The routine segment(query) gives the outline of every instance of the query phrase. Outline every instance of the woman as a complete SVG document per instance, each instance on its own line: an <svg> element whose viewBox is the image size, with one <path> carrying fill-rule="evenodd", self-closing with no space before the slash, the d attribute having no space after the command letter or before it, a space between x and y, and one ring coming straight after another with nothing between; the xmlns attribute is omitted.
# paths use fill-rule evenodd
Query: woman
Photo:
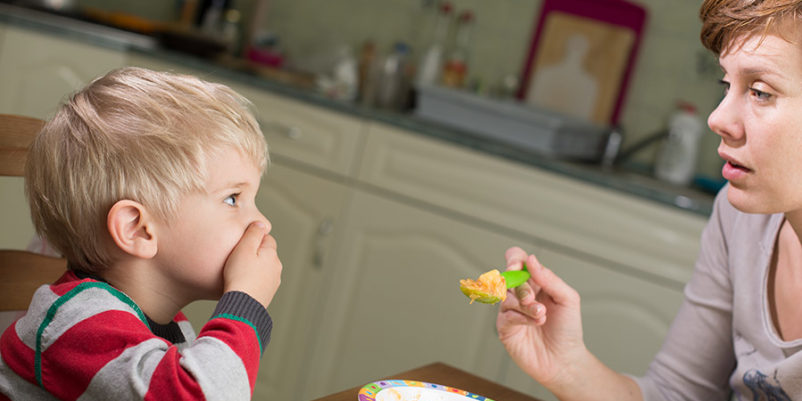
<svg viewBox="0 0 802 401"><path fill-rule="evenodd" d="M704 45L718 55L723 72L724 98L708 118L709 127L722 138L717 152L726 161L721 173L730 183L718 194L711 217L702 237L702 246L693 277L685 288L685 299L661 349L644 377L635 378L609 370L585 348L582 337L579 295L551 271L539 264L534 256L514 247L506 252L508 269L519 269L525 261L533 277L502 304L497 321L501 341L519 367L563 400L727 400L733 391L740 400L802 400L802 336L802 157L798 156L802 148L802 0L704 0L700 13L703 23L701 38Z"/></svg>

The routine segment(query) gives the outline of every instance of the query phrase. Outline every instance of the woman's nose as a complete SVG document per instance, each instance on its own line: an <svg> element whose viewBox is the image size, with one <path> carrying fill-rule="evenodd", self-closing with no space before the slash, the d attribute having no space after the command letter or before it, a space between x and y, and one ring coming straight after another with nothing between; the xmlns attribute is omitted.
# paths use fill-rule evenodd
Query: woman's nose
<svg viewBox="0 0 802 401"><path fill-rule="evenodd" d="M708 125L711 130L720 136L725 140L739 140L743 134L743 127L741 117L741 112L736 101L729 92L708 117Z"/></svg>

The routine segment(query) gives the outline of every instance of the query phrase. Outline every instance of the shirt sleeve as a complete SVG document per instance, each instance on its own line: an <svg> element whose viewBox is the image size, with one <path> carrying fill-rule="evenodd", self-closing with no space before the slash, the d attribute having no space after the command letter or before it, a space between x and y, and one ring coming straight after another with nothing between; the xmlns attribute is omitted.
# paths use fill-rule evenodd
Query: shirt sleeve
<svg viewBox="0 0 802 401"><path fill-rule="evenodd" d="M643 377L636 378L646 401L703 400L727 400L729 394L728 379L734 368L735 361L732 336L732 285L729 274L726 226L732 223L734 210L726 199L726 186L717 196L712 215L702 235L700 252L691 281L685 287L685 299L669 330L665 342Z"/></svg>

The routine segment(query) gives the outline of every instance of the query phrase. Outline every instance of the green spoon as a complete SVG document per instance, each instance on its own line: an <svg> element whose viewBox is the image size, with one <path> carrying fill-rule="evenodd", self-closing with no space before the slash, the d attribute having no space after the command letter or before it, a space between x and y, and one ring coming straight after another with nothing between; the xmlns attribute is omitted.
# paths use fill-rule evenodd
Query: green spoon
<svg viewBox="0 0 802 401"><path fill-rule="evenodd" d="M524 269L520 270L511 270L502 272L501 276L505 278L506 286L509 289L519 286L525 282L530 278L530 274L524 265Z"/></svg>
<svg viewBox="0 0 802 401"><path fill-rule="evenodd" d="M460 288L463 293L473 301L489 304L494 304L500 302L504 294L494 294L486 292L472 285L465 285L461 282ZM505 279L505 285L507 289L516 287L527 281L531 276L524 266L523 270L504 271L499 274ZM472 280L463 280L467 282Z"/></svg>

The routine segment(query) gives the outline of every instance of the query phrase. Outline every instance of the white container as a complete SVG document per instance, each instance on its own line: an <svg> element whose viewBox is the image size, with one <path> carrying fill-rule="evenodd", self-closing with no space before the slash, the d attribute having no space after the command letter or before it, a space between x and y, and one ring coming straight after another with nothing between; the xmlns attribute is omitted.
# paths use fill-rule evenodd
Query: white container
<svg viewBox="0 0 802 401"><path fill-rule="evenodd" d="M655 168L655 174L657 178L678 185L686 185L690 184L695 174L700 140L703 130L703 125L693 105L685 103L680 103L676 112L668 120L668 134L660 149L656 159Z"/></svg>
<svg viewBox="0 0 802 401"><path fill-rule="evenodd" d="M436 84L439 80L442 67L443 57L443 48L451 18L452 6L449 1L444 1L439 5L436 16L434 30L430 45L421 60L417 71L416 82L416 87L430 86Z"/></svg>

